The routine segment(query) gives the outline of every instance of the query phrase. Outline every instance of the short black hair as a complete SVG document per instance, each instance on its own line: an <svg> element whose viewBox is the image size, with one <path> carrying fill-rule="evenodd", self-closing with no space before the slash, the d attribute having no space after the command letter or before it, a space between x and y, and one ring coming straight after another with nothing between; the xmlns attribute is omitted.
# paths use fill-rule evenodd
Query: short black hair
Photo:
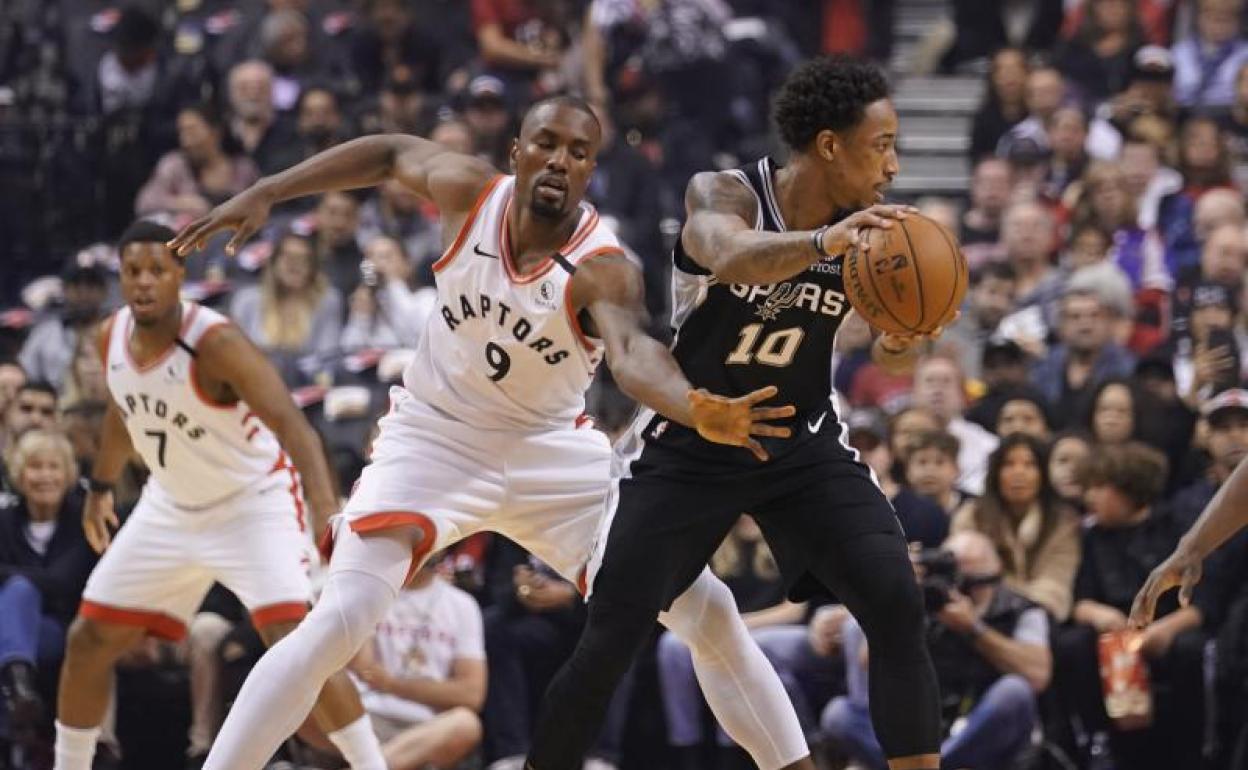
<svg viewBox="0 0 1248 770"><path fill-rule="evenodd" d="M23 384L16 389L15 395L25 392L36 392L45 394L56 400L58 397L58 393L55 387L49 382L45 380L32 380Z"/></svg>
<svg viewBox="0 0 1248 770"><path fill-rule="evenodd" d="M970 272L970 285L974 287L978 286L986 279L990 278L1002 281L1013 282L1017 280L1017 271L1009 262L986 262Z"/></svg>
<svg viewBox="0 0 1248 770"><path fill-rule="evenodd" d="M122 234L118 242L117 251L119 256L123 254L126 247L133 243L156 243L165 244L176 236L176 232L167 226L151 220L141 219L132 223Z"/></svg>
<svg viewBox="0 0 1248 770"><path fill-rule="evenodd" d="M882 70L874 63L841 55L816 57L801 65L790 74L780 89L773 106L773 118L782 140L792 149L805 149L822 130L843 131L861 122L867 105L890 96L889 84Z"/></svg>
<svg viewBox="0 0 1248 770"><path fill-rule="evenodd" d="M583 98L569 94L556 94L542 99L532 104L525 112L522 119L522 123L541 107L548 105L568 107L582 112L588 115L598 127L601 133L602 129L601 123L591 104Z"/></svg>
<svg viewBox="0 0 1248 770"><path fill-rule="evenodd" d="M114 40L118 48L124 51L138 51L155 47L160 35L160 26L158 20L142 7L137 5L127 5L122 11L112 31Z"/></svg>

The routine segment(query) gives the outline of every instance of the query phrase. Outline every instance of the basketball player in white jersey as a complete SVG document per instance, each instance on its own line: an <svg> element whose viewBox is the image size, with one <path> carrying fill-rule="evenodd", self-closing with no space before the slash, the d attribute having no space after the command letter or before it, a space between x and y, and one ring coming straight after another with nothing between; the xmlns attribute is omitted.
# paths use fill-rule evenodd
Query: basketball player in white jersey
<svg viewBox="0 0 1248 770"><path fill-rule="evenodd" d="M83 515L86 537L103 556L87 582L77 620L71 626L60 682L55 759L57 770L89 769L108 699L114 661L145 634L179 640L214 580L239 596L263 640L270 644L290 632L304 616L311 596L306 528L334 513L337 503L319 441L272 366L233 324L212 310L178 299L185 269L167 243L174 231L142 220L129 228L120 242L121 291L127 304L104 324L98 341L111 397ZM385 770L384 758L353 684L341 673L328 680L317 704L316 719L354 769ZM111 489L133 447L152 472L134 512L113 539L109 529L117 527Z"/></svg>
<svg viewBox="0 0 1248 770"><path fill-rule="evenodd" d="M586 565L604 515L612 454L606 436L583 424L584 392L604 355L623 391L713 441L763 450L754 436L787 436L789 431L766 422L793 414L789 407L756 407L776 392L767 387L735 400L693 391L666 347L646 334L642 276L583 198L601 141L600 125L585 102L559 96L539 103L527 112L511 154L515 176L500 176L489 165L419 138L399 135L370 136L340 145L258 184L191 225L170 244L184 253L224 228L236 231L226 250L231 253L261 226L275 202L326 190L363 187L395 179L439 207L449 243L435 270L439 302L401 387L392 391L392 405L355 492L331 528L333 552L324 592L307 620L259 661L237 699L204 766L208 770L255 770L302 720L324 678L343 667L369 637L406 580L430 553L482 529L501 532L584 588ZM703 689L720 722L763 770L812 766L799 724L777 676L750 638L727 588L707 571L660 619L690 645Z"/></svg>

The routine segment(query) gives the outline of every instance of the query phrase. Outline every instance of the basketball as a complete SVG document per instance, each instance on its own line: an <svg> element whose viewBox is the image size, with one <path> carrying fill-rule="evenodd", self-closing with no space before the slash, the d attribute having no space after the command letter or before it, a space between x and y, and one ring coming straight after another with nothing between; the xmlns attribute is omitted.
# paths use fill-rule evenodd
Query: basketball
<svg viewBox="0 0 1248 770"><path fill-rule="evenodd" d="M871 248L864 253L853 246L844 257L845 286L851 304L872 326L887 333L904 334L928 333L950 322L959 308L968 287L968 267L955 237L934 219L912 212L903 220L895 220L891 229L870 228L865 233Z"/></svg>

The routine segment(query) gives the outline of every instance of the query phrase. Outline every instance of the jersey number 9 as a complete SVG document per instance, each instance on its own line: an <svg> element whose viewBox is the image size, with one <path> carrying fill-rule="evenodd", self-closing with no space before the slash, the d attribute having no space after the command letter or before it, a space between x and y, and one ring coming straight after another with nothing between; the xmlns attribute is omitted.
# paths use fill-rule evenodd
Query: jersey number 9
<svg viewBox="0 0 1248 770"><path fill-rule="evenodd" d="M499 345L494 342L488 342L485 348L485 356L487 363L493 371L489 378L494 382L498 382L507 376L511 366L511 359L509 354Z"/></svg>

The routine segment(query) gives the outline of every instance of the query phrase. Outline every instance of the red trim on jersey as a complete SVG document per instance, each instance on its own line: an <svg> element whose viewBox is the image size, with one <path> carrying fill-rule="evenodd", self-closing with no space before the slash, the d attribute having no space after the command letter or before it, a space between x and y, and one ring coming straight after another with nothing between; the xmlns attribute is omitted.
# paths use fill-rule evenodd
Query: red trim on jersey
<svg viewBox="0 0 1248 770"><path fill-rule="evenodd" d="M210 399L199 386L196 375L198 358L192 355L189 367L188 376L193 391L197 398L205 405L211 408L221 410L234 410L240 402L236 401L228 404L219 403ZM217 331L227 327L231 322L223 321L207 328L200 336L197 345L201 345L204 339Z"/></svg>
<svg viewBox="0 0 1248 770"><path fill-rule="evenodd" d="M441 272L456 257L463 245L481 209L490 195L504 177L503 175L497 175L489 181L479 194L475 202L452 244L432 266L433 273Z"/></svg>
<svg viewBox="0 0 1248 770"><path fill-rule="evenodd" d="M564 307L568 322L575 336L580 342L587 352L592 353L596 352L597 346L593 340L585 333L580 323L578 311L574 310L571 298L573 280L571 278L565 283L564 296ZM584 255L575 263L577 267L592 259L607 254L614 254L625 255L621 248L610 246L593 250Z"/></svg>
<svg viewBox="0 0 1248 770"><path fill-rule="evenodd" d="M296 469L291 465L286 465L284 470L287 470L290 476L290 485L288 489L293 501L295 509L297 522L300 532L306 532L306 521L305 510L301 492L301 483Z"/></svg>
<svg viewBox="0 0 1248 770"><path fill-rule="evenodd" d="M515 191L505 205L500 224L499 240L500 246L500 260L503 264L505 273L512 284L523 285L532 283L550 271L555 264L553 255L545 258L526 273L517 272L513 265L513 259L511 251L510 232L507 224ZM558 253L568 255L589 236L597 225L600 219L596 209L589 207L573 233L565 244L558 249Z"/></svg>
<svg viewBox="0 0 1248 770"><path fill-rule="evenodd" d="M581 414L574 420L574 428L579 429L587 425L592 428L594 425L594 420L589 414Z"/></svg>
<svg viewBox="0 0 1248 770"><path fill-rule="evenodd" d="M278 456L274 464L270 469L268 473L271 474L289 467L288 459L284 451L279 448Z"/></svg>
<svg viewBox="0 0 1248 770"><path fill-rule="evenodd" d="M588 596L588 585L587 581L588 573L588 565L582 566L577 575L575 583L575 588L582 597Z"/></svg>
<svg viewBox="0 0 1248 770"><path fill-rule="evenodd" d="M250 442L259 431L261 429L257 426L253 426L246 435L245 438L246 441Z"/></svg>
<svg viewBox="0 0 1248 770"><path fill-rule="evenodd" d="M241 420L241 424L245 425L250 418L257 417L255 413L249 409L243 416Z"/></svg>
<svg viewBox="0 0 1248 770"><path fill-rule="evenodd" d="M158 355L146 365L141 365L134 359L129 347L129 343L133 328L133 315L131 314L128 319L123 348L127 359L132 367L139 373L144 373L155 368L164 362L178 347L176 338ZM189 311L185 312L182 321L177 337L181 338L187 333L199 308L198 304L189 302Z"/></svg>
<svg viewBox="0 0 1248 770"><path fill-rule="evenodd" d="M187 628L182 622L170 616L157 612L109 606L83 599L79 608L79 616L103 623L145 628L150 635L171 641L180 641L187 636Z"/></svg>
<svg viewBox="0 0 1248 770"><path fill-rule="evenodd" d="M411 563L403 584L406 584L416 572L432 550L437 537L436 527L432 520L424 514L412 511L383 511L365 515L349 522L351 529L361 535L404 527L415 526L422 532L422 537L418 543L413 546ZM332 529L328 529L321 543L322 554L328 562L332 554Z"/></svg>
<svg viewBox="0 0 1248 770"><path fill-rule="evenodd" d="M284 602L251 609L250 614L253 626L257 629L280 622L299 622L307 615L308 609L306 603L300 602Z"/></svg>

